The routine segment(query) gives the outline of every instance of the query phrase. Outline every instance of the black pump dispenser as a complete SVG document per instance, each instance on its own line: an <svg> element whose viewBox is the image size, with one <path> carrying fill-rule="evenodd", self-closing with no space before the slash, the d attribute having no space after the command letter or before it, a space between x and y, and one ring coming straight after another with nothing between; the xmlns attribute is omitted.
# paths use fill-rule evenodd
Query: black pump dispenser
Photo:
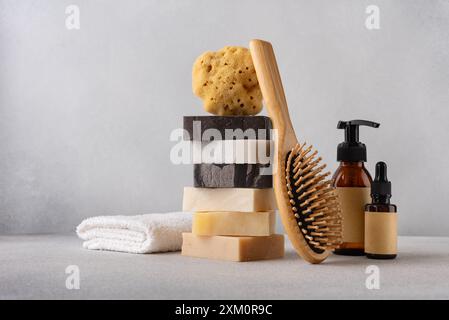
<svg viewBox="0 0 449 320"><path fill-rule="evenodd" d="M371 185L371 194L373 198L385 198L387 201L391 196L391 183L387 177L387 166L385 162L378 162L376 165L375 174L375 178Z"/></svg>
<svg viewBox="0 0 449 320"><path fill-rule="evenodd" d="M381 125L375 122L364 120L351 120L349 121L339 121L337 125L337 129L345 129L345 141L339 144L337 150L337 161L358 162L367 162L366 148L365 144L364 144L359 141L359 126L365 126L377 128Z"/></svg>

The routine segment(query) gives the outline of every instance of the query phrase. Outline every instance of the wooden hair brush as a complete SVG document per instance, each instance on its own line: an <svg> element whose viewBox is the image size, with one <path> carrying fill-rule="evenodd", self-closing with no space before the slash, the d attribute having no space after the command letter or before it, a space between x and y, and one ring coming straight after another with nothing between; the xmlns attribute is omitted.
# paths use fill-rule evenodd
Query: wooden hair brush
<svg viewBox="0 0 449 320"><path fill-rule="evenodd" d="M312 150L312 146L298 143L289 115L287 103L273 49L270 43L260 40L251 40L250 45L250 51L265 104L275 130L275 147L273 175L273 183L278 209L286 232L297 253L307 261L311 263L321 263L341 242L341 232L342 232L340 211L338 200L330 181L326 179L330 174L329 172L323 173L325 166L320 164L321 158L317 156L317 151Z"/></svg>

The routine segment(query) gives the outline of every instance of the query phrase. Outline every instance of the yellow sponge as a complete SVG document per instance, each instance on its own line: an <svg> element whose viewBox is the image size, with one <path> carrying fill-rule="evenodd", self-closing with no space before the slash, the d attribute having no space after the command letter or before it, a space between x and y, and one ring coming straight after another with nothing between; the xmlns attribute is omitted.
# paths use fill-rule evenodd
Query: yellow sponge
<svg viewBox="0 0 449 320"><path fill-rule="evenodd" d="M217 115L254 115L260 112L262 108L262 95L259 86L255 70L249 50L242 47L227 46L216 52L206 52L197 58L193 66L192 75L192 85L194 94L203 100L204 109L208 112Z"/></svg>

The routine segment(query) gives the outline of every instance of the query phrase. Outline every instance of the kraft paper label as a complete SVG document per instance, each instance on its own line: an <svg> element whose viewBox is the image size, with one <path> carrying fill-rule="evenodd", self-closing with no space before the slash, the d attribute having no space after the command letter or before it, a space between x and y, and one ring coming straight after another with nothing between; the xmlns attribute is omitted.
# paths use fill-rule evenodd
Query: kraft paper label
<svg viewBox="0 0 449 320"><path fill-rule="evenodd" d="M365 212L365 252L375 254L397 254L397 213L368 212Z"/></svg>
<svg viewBox="0 0 449 320"><path fill-rule="evenodd" d="M342 238L343 242L362 243L364 242L364 220L365 204L370 203L371 201L370 192L370 188L366 187L337 187L336 192L338 196L341 210L343 231L342 234Z"/></svg>

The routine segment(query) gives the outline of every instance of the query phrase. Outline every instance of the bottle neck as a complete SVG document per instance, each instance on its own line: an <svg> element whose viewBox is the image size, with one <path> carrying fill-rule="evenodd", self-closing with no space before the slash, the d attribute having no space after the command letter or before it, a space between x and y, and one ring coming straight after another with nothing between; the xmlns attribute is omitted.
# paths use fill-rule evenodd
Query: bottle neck
<svg viewBox="0 0 449 320"><path fill-rule="evenodd" d="M390 204L390 200L391 196L387 195L371 195L372 197L372 203L375 204Z"/></svg>
<svg viewBox="0 0 449 320"><path fill-rule="evenodd" d="M353 162L345 161L341 161L340 164L341 167L351 167L364 168L364 163L363 161Z"/></svg>

